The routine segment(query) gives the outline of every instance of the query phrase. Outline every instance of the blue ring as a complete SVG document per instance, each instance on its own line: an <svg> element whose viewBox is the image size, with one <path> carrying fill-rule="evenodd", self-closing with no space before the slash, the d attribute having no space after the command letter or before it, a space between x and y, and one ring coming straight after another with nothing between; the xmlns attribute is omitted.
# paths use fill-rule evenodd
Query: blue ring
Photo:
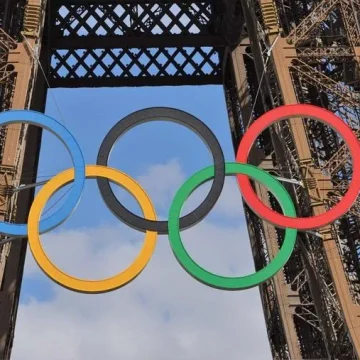
<svg viewBox="0 0 360 360"><path fill-rule="evenodd" d="M72 188L67 200L56 212L47 218L40 221L39 228L40 233L48 232L62 223L70 216L77 206L81 197L86 179L85 172L85 163L83 155L77 142L70 132L64 126L54 119L39 112L27 110L12 110L0 113L0 126L18 123L27 123L33 125L40 126L57 136L66 147L71 155L74 168L74 180ZM27 236L27 224L11 224L0 221L0 233L15 236Z"/></svg>

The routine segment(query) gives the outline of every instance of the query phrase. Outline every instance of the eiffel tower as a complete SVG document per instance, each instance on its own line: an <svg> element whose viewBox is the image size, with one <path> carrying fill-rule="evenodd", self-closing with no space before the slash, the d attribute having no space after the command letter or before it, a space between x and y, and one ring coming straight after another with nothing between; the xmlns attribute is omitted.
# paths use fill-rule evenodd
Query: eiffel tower
<svg viewBox="0 0 360 360"><path fill-rule="evenodd" d="M360 0L51 0L0 0L0 110L29 109L44 111L47 89L52 88L188 85L216 84L224 88L233 143L235 150L248 126L265 112L285 104L305 103L324 107L340 117L360 136L359 68L360 56ZM357 201L349 212L334 224L312 232L299 232L296 249L287 265L272 279L259 287L273 359L360 359L360 275L359 258L360 236L360 205ZM291 119L277 124L262 133L248 160L275 175L293 181L284 183L293 198L299 216L309 216L323 213L340 201L347 189L352 177L351 159L347 147L330 128L311 119ZM34 194L34 187L16 191L19 184L35 184L42 130L32 125L16 124L0 128L0 221L25 223ZM10 239L3 235L0 247L0 359L10 360L26 249L26 239ZM264 267L277 253L283 237L283 232L259 218L245 205L245 210L256 270ZM254 184L257 194L267 205L279 210L276 202L264 187Z"/></svg>

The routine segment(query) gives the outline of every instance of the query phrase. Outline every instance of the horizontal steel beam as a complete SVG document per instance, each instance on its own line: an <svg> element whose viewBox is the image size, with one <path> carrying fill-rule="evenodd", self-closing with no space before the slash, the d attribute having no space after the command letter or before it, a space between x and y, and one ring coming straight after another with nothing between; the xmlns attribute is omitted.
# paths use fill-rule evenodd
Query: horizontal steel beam
<svg viewBox="0 0 360 360"><path fill-rule="evenodd" d="M225 39L220 36L200 35L190 35L186 36L180 35L158 35L148 36L144 35L139 37L131 36L98 36L60 37L62 38L51 37L50 45L52 49L92 49L96 48L103 49L126 48L136 48L181 47L224 47L228 45Z"/></svg>
<svg viewBox="0 0 360 360"><path fill-rule="evenodd" d="M119 0L57 0L51 2L51 6L54 7L59 4L64 5L77 5L82 4L80 5L95 4L119 4ZM176 4L183 5L185 0L127 0L123 1L120 2L121 5L126 4L155 4L153 5L160 4ZM198 4L202 3L209 4L213 4L214 0L196 0L194 1L188 1L188 5L194 4ZM219 2L217 0L214 2Z"/></svg>
<svg viewBox="0 0 360 360"><path fill-rule="evenodd" d="M222 84L222 75L210 75L208 76L188 76L190 77L181 76L177 77L173 76L145 77L127 77L119 78L115 77L109 78L87 78L69 79L65 78L53 79L49 79L49 81L51 88L61 88L100 87L131 87L154 86L167 86L196 85L218 85Z"/></svg>

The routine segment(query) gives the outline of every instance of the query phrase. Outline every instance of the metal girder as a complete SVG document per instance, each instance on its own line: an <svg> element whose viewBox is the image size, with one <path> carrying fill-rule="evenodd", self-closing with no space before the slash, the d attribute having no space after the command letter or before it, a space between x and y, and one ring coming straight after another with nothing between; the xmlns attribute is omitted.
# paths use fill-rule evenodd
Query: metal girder
<svg viewBox="0 0 360 360"><path fill-rule="evenodd" d="M357 0L340 0L340 7L344 23L347 33L349 41L353 47L360 45L360 25L359 21L360 11L360 2Z"/></svg>
<svg viewBox="0 0 360 360"><path fill-rule="evenodd" d="M274 359L299 359L308 354L310 348L314 346L313 358L323 358L326 354L321 343L322 333L318 325L321 321L320 316L315 312L319 308L309 294L309 284L310 280L307 273L304 286L295 290L291 280L305 267L301 255L297 249L293 254L289 262L282 271L278 273L277 277L263 285L260 290L267 324L268 334ZM228 78L232 75L230 71L226 74L226 86L231 88L235 83L235 89L227 92L230 102L227 109L231 110L230 120L232 132L242 129L243 133L255 112L253 108L258 86L265 88L264 84L258 84L262 72L257 69L258 79L255 73L255 60L251 61L253 54L243 55L239 49L231 55L235 79ZM281 245L282 234L265 222L253 215L248 215L249 230L255 262L256 269L263 268L276 253ZM277 163L279 167L279 174L289 177L288 168L277 155L283 153L283 146L286 142L285 135L278 136L272 131L270 136L267 131L258 138L257 147L266 152L266 159L270 162L269 166L275 168ZM256 192L263 202L269 204L270 197L266 189L262 189L259 185L255 184ZM295 167L297 159L292 160L290 155L295 156L294 149L290 149L284 156ZM270 87L274 86L271 71L268 67L267 75ZM250 43L257 44L257 33L252 30ZM269 156L267 149L269 140L275 149L276 157L273 150ZM237 143L242 137L233 133L234 147L237 148ZM263 167L263 163L254 162L255 157L251 156L249 160L252 164ZM258 100L258 110L265 106ZM247 74L247 85L244 78L243 74ZM301 202L296 198L295 202L301 206ZM291 130L288 129L289 139L291 139ZM315 289L318 283L312 281ZM246 61L245 70L242 62ZM271 208L275 203L271 201ZM278 96L272 99L279 99Z"/></svg>
<svg viewBox="0 0 360 360"><path fill-rule="evenodd" d="M330 78L323 73L315 69L307 63L299 59L291 65L291 69L292 69L301 74L308 81L314 84L319 88L326 92L330 92L337 95L341 100L344 103L348 106L356 107L360 106L359 99L360 101L360 95L354 92L347 86L341 83L335 81Z"/></svg>
<svg viewBox="0 0 360 360"><path fill-rule="evenodd" d="M340 62L354 61L354 52L352 47L348 46L339 46L337 47L297 47L296 49L297 53L297 57L307 64L314 63L319 63L320 60L329 59Z"/></svg>
<svg viewBox="0 0 360 360"><path fill-rule="evenodd" d="M322 168L326 170L327 170L330 175L334 175L351 159L349 150L346 144L343 144L339 149L333 156L333 157L323 164ZM360 130L357 130L355 133L360 140Z"/></svg>
<svg viewBox="0 0 360 360"><path fill-rule="evenodd" d="M49 47L51 47L49 84L54 87L143 86L220 84L222 80L219 50L229 45L230 41L236 41L236 33L241 34L242 18L238 8L240 1L226 2L205 0L181 1L137 2L127 1L120 3L111 1L87 3L75 1L66 2L58 1L51 5L50 17L47 25L50 29Z"/></svg>
<svg viewBox="0 0 360 360"><path fill-rule="evenodd" d="M45 7L46 0L28 0L24 8L18 3L17 16L9 20L8 25L12 24L10 33L15 34L14 38L18 39L22 33L27 35L27 41L14 43L7 35L0 31L0 50L8 49L7 64L12 71L11 73L3 72L6 76L0 84L0 107L2 111L12 109L27 109L32 106L34 98L40 93L34 91L38 65L33 57L32 48L41 49L41 44L43 19L41 10ZM24 175L31 181L35 178L40 149L41 131L38 127L25 124L18 123L9 125L0 129L0 180L1 187L0 204L0 221L25 223L33 199L34 191L32 190L10 196L7 189L11 189L19 183L24 181ZM5 360L10 360L15 328L27 244L25 238L13 243L7 243L0 246L0 359ZM42 95L46 90L45 86L42 86L38 89ZM40 109L44 110L43 106L45 102L41 101ZM33 92L38 93L33 97ZM20 17L21 21L17 21Z"/></svg>
<svg viewBox="0 0 360 360"><path fill-rule="evenodd" d="M226 40L220 36L200 35L163 35L159 36L124 37L108 36L99 37L95 36L86 36L73 38L71 37L66 37L52 38L51 46L55 49L67 50L80 49L95 49L99 48L103 49L130 48L147 48L151 43L151 47L157 48L176 47L223 47L227 45Z"/></svg>
<svg viewBox="0 0 360 360"><path fill-rule="evenodd" d="M79 50L63 50L53 51L49 81L52 87L117 86L193 85L214 84L220 84L222 80L219 56L213 48L174 48L170 49L156 48L148 48L146 49L113 49L107 50L101 49Z"/></svg>
<svg viewBox="0 0 360 360"><path fill-rule="evenodd" d="M137 0L122 0L121 3L124 4L131 4L135 5L140 4L148 4L152 5L159 4L165 4L176 3L180 4L192 2L194 1L189 0ZM101 4L106 3L119 4L119 0L60 0L62 1L57 0L53 2L55 3L60 3L66 5L72 4L79 5L86 4L84 5L93 4ZM202 2L205 2L209 3L213 1L211 0L205 0Z"/></svg>
<svg viewBox="0 0 360 360"><path fill-rule="evenodd" d="M319 229L321 241L317 241L316 247L312 238L304 242L307 248L302 262L296 267L296 260L290 260L286 267L300 269L302 265L307 271L307 284L302 291L302 302L297 304L296 323L297 340L301 349L301 356L291 358L339 358L354 359L359 350L357 322L358 308L353 308L354 301L353 292L348 281L348 273L344 271L342 253L337 250L339 241L336 231L336 226ZM341 101L343 106L353 106L359 99L348 86L343 86L343 81L336 81L326 76L331 71L326 67L328 62L339 61L337 49L328 49L326 54L321 50L316 50L311 53L317 55L310 60L309 51L304 52L303 61L299 60L297 48L288 46L283 39L279 39L274 47L272 45L277 35L275 30L268 32L268 48L272 48L272 61L268 66L261 89L264 93L262 107L265 112L270 107L300 102L313 103L324 107L329 106L326 97L331 87L331 94ZM278 140L271 139L274 147L284 147L283 153L275 151L279 172L286 171L287 176L299 178L307 181L306 189L296 189L294 197L299 216L317 215L325 211L326 192L318 187L317 182L322 182L323 175L313 162L317 152L323 150L311 147L307 140L312 125L307 121L297 119L284 125L277 125L269 132L278 134ZM296 6L291 2L285 2L278 0L278 6L297 7L298 12L295 20L296 24L302 12L307 19L297 30L302 30L295 35L303 36L302 43L307 42L318 27L339 28L338 18L332 17L328 24L326 20L337 2L327 1L320 4L312 2L297 2ZM275 15L268 18L263 15L263 29L276 29ZM270 10L269 0L254 0L252 18L258 14L257 7L267 5ZM306 87L311 97L298 97L297 89ZM274 358L280 357L280 344L276 343L272 348ZM253 29L248 29L252 34L252 43L259 43L260 33L255 34ZM350 62L352 57L342 51L343 58ZM272 80L272 69L276 71L277 79ZM292 336L287 336L288 347L293 340ZM284 337L279 326L278 330L280 338ZM306 327L306 323L313 327L315 332ZM315 61L316 69L308 64ZM260 231L260 226L256 225L255 233ZM269 94L266 87L269 83L271 89ZM307 306L313 306L313 310L309 312ZM286 27L290 28L294 26L293 22ZM325 42L326 46L331 46L331 42ZM279 31L285 27L279 24ZM279 93L283 96L279 103ZM252 76L250 82L256 82ZM312 342L309 333L314 337ZM284 20L284 12L280 18ZM345 42L340 45L349 45ZM330 34L325 32L325 37ZM310 262L305 260L310 257ZM311 8L311 14L307 16ZM308 295L312 298L307 300ZM339 68L339 78L341 73Z"/></svg>
<svg viewBox="0 0 360 360"><path fill-rule="evenodd" d="M319 4L318 4L308 16L288 35L287 39L289 43L295 46L300 46L303 42L308 40L309 36L313 30L317 27L325 20L332 9L338 4L339 0L324 0Z"/></svg>
<svg viewBox="0 0 360 360"><path fill-rule="evenodd" d="M69 4L59 3L52 4L49 22L50 30L52 38L64 37L68 38L85 37L89 36L103 38L107 36L133 38L138 38L143 35L156 37L167 35L179 35L183 36L188 34L217 35L213 23L215 15L212 11L211 1L202 1L180 2L173 1L169 3L152 3L136 4L106 2L102 4L80 4L75 1Z"/></svg>
<svg viewBox="0 0 360 360"><path fill-rule="evenodd" d="M331 207L332 207L338 204L342 199L344 195L344 193L343 193L335 191L334 192L331 196L328 197L327 202L328 206ZM348 212L348 213L358 217L360 217L360 205L359 201L356 201Z"/></svg>
<svg viewBox="0 0 360 360"><path fill-rule="evenodd" d="M194 85L192 86L201 85L222 85L222 79L221 74L217 76L204 76L194 77L190 76L174 77L170 76L162 77L146 77L142 78L138 77L128 78L125 77L121 78L105 78L69 79L63 78L50 80L50 84L52 88L60 87L61 88L99 87L130 87L153 86L171 86Z"/></svg>
<svg viewBox="0 0 360 360"><path fill-rule="evenodd" d="M352 76L352 85L356 86L357 77L356 63L358 56L356 52L359 31L358 20L356 12L359 8L359 2L350 0L323 1L291 32L289 42L295 44L297 57L290 67L294 75L293 83L304 101L323 106L333 111L351 126L355 130L359 129L359 119L357 115L359 108L359 94L354 92L353 88L347 85L350 81L344 81L344 75ZM354 244L359 243L359 236L358 231L352 232L350 224L348 220L358 213L358 203L332 227L333 234L332 238L339 254L331 257L327 256L334 281L335 288L323 296L325 300L338 299L342 315L329 316L330 323L336 334L336 344L332 353L335 358L354 359L359 357L359 334L356 323L359 315L358 297L358 285L359 273L353 270L353 265L359 257ZM331 175L348 176L347 170L343 171L348 160L346 156L347 149L339 146L339 139L322 126L315 125L310 120L307 124L309 138L313 141L312 150L313 156L320 160L320 167L327 170ZM343 194L335 185L335 179L331 179L332 185L324 189L326 195L322 202L326 207L333 206L342 198ZM310 40L310 35L315 34L316 27L320 27L316 39L317 47L298 48ZM338 6L342 16L329 17L330 12ZM322 128L322 134L311 134L314 128ZM324 246L329 249L328 239L324 241ZM341 263L335 259L339 255ZM327 308L331 307L332 303L328 302ZM316 266L319 271L324 267ZM342 322L342 316L347 323ZM342 173L336 174L340 169ZM311 65L316 65L316 69ZM330 78L327 74L335 78ZM350 336L352 341L349 343Z"/></svg>

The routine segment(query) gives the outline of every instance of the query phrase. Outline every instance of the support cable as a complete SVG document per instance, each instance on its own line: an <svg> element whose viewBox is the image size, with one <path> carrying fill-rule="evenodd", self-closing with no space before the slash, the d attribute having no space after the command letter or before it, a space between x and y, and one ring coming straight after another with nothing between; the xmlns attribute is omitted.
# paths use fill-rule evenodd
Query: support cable
<svg viewBox="0 0 360 360"><path fill-rule="evenodd" d="M46 214L59 203L59 201L63 199L66 194L68 193L71 188L72 187L70 187L53 203L43 214L44 215ZM10 237L0 241L0 246L1 246L9 242L15 241L18 240L25 240L28 238L20 237ZM49 180L33 184L29 184L33 187L44 184L44 183L49 182L47 181ZM22 186L20 191L26 188L27 190L29 187L27 185L26 186Z"/></svg>
<svg viewBox="0 0 360 360"><path fill-rule="evenodd" d="M261 86L267 70L268 62L269 62L272 51L276 43L280 36L280 34L278 34L276 38L270 47L266 52L266 56L267 56L264 66L263 72L261 77L260 80L255 98L253 104L250 116L246 130L248 129L252 122L253 118L253 112L255 108L259 94L260 94Z"/></svg>
<svg viewBox="0 0 360 360"><path fill-rule="evenodd" d="M29 48L33 58L37 63L44 77L46 83L49 90L52 89L47 77L46 73L37 54L36 54L35 50L31 45L27 38L24 34L25 33L21 32L21 35L24 39L26 43ZM53 92L50 92L58 112L60 116L60 118L64 125L66 125L65 121L60 110L60 108Z"/></svg>
<svg viewBox="0 0 360 360"><path fill-rule="evenodd" d="M44 180L42 181L26 185L22 184L17 187L13 190L13 194L20 191L32 188L39 186L45 185L49 180ZM279 181L284 182L291 183L291 184L303 186L303 182L295 179L289 179L281 177L274 177ZM58 204L61 199L68 193L71 188L71 187L68 188L66 192L59 197L52 206L48 209L42 214L44 215L50 211L56 204ZM6 243L22 239L27 239L23 237L11 237L0 241L0 246Z"/></svg>
<svg viewBox="0 0 360 360"><path fill-rule="evenodd" d="M37 54L35 50L31 45L26 36L21 31L21 35L26 43L29 49L33 59L37 62L49 90L52 88L49 82L45 71ZM46 184L50 180L45 180L35 183L26 185L22 184L15 188L12 195L21 191L39 186ZM50 92L62 122L65 126L65 121L61 111L59 105L53 92ZM24 237L11 237L0 241L0 246L12 241L17 240L24 239ZM53 207L57 205L60 200L66 195L71 188L71 186L66 192L55 201L53 205L46 210L43 215L49 212Z"/></svg>

